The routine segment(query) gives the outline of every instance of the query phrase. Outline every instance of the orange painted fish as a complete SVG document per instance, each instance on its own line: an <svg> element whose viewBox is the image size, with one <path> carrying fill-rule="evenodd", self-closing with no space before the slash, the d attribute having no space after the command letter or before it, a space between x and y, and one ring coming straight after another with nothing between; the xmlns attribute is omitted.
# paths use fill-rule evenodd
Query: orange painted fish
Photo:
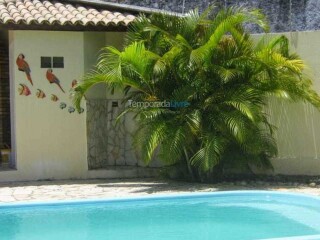
<svg viewBox="0 0 320 240"><path fill-rule="evenodd" d="M31 73L30 75L31 71L29 65L25 60L25 58L24 54L20 53L22 54L19 54L16 60L16 64L17 64L19 72L20 71L25 72L26 76L28 80L31 84L32 86L33 84L33 80L32 82Z"/></svg>
<svg viewBox="0 0 320 240"><path fill-rule="evenodd" d="M19 84L19 86L18 91L20 95L29 96L31 93L30 89L24 84Z"/></svg>
<svg viewBox="0 0 320 240"><path fill-rule="evenodd" d="M42 99L46 97L45 93L40 89L37 89L36 95L38 99L39 98Z"/></svg>
<svg viewBox="0 0 320 240"><path fill-rule="evenodd" d="M73 80L71 84L72 88L76 87L78 83L78 81L77 80Z"/></svg>
<svg viewBox="0 0 320 240"><path fill-rule="evenodd" d="M57 102L59 99L56 95L52 94L51 96L51 100L54 102Z"/></svg>

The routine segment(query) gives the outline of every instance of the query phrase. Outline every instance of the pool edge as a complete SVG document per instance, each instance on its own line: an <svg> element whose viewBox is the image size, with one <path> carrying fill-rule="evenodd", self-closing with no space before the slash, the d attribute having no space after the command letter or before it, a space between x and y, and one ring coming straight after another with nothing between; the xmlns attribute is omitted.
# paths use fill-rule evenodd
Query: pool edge
<svg viewBox="0 0 320 240"><path fill-rule="evenodd" d="M147 200L154 200L177 199L181 199L194 197L198 198L211 197L241 196L250 195L265 195L269 195L281 197L297 197L302 198L306 200L312 200L316 201L320 203L320 196L317 196L299 193L289 192L283 192L267 190L236 190L232 191L205 192L195 192L167 194L161 194L144 196L120 197L101 198L95 199L76 199L44 201L34 201L30 202L24 201L18 202L4 203L0 203L0 208L30 207L35 206L56 206L78 204L90 204L99 203L130 202L135 202Z"/></svg>

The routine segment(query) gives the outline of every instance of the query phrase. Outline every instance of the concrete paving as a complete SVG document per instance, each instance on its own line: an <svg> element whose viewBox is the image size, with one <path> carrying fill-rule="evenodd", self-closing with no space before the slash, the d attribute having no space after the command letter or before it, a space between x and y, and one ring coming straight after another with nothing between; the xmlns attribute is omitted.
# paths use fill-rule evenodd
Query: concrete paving
<svg viewBox="0 0 320 240"><path fill-rule="evenodd" d="M177 194L195 192L207 192L237 190L269 190L304 193L306 194L320 196L320 186L316 185L312 187L306 184L292 183L279 183L257 182L239 182L231 183L207 184L151 179L118 179L116 180L104 179L98 180L76 180L54 181L17 182L13 183L0 183L0 203L24 202L41 201L48 201L82 199L101 199L151 195L156 194Z"/></svg>

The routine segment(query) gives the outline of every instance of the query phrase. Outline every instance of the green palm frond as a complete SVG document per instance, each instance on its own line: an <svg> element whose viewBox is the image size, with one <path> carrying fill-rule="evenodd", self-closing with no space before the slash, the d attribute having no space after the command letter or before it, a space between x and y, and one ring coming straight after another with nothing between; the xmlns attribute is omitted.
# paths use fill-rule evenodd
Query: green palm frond
<svg viewBox="0 0 320 240"><path fill-rule="evenodd" d="M190 161L192 165L200 169L205 172L209 171L210 170L219 163L221 157L224 151L226 146L225 139L212 135L214 136L208 136L204 138L203 144L199 150L191 157Z"/></svg>
<svg viewBox="0 0 320 240"><path fill-rule="evenodd" d="M157 121L152 123L152 125L144 126L146 125L141 125L136 134L135 142L135 146L140 149L140 151L142 154L142 159L145 163L149 163L152 159L157 148L158 148L165 137L167 130L167 124L164 122L162 122Z"/></svg>
<svg viewBox="0 0 320 240"><path fill-rule="evenodd" d="M186 130L184 126L178 126L175 124L172 125L175 127L171 127L169 132L166 137L162 142L160 151L159 156L165 163L169 164L173 164L179 162L183 157L184 152L183 151L187 138L191 138L193 136L188 135Z"/></svg>

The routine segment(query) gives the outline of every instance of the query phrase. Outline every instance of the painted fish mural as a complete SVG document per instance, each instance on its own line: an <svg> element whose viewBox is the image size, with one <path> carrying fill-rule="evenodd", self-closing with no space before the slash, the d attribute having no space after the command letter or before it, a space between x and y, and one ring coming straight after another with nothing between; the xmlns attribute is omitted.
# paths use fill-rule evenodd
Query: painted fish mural
<svg viewBox="0 0 320 240"><path fill-rule="evenodd" d="M46 77L50 84L54 84L53 83L57 84L59 88L60 88L63 93L65 93L65 91L63 89L60 84L60 80L53 74L53 70L52 69L48 69L46 73Z"/></svg>
<svg viewBox="0 0 320 240"><path fill-rule="evenodd" d="M62 109L66 108L67 104L66 106L66 103L62 102L60 104L60 108Z"/></svg>
<svg viewBox="0 0 320 240"><path fill-rule="evenodd" d="M16 63L18 67L19 72L20 71L25 72L26 76L28 80L31 84L32 86L33 84L33 80L32 82L31 73L30 75L31 71L29 65L25 60L25 55L21 53L22 54L19 54L16 60Z"/></svg>
<svg viewBox="0 0 320 240"><path fill-rule="evenodd" d="M37 89L36 95L38 99L39 98L42 99L46 97L46 95L41 89Z"/></svg>
<svg viewBox="0 0 320 240"><path fill-rule="evenodd" d="M25 96L29 96L31 93L30 89L24 84L19 84L19 86L18 90L19 94Z"/></svg>
<svg viewBox="0 0 320 240"><path fill-rule="evenodd" d="M71 113L75 112L75 108L71 106L68 108L68 112Z"/></svg>
<svg viewBox="0 0 320 240"><path fill-rule="evenodd" d="M51 100L54 102L57 102L59 99L56 95L52 94L51 96Z"/></svg>
<svg viewBox="0 0 320 240"><path fill-rule="evenodd" d="M78 111L79 115L80 114L84 112L84 109L81 107Z"/></svg>
<svg viewBox="0 0 320 240"><path fill-rule="evenodd" d="M73 88L77 86L78 82L77 80L73 80L71 84L72 89Z"/></svg>

